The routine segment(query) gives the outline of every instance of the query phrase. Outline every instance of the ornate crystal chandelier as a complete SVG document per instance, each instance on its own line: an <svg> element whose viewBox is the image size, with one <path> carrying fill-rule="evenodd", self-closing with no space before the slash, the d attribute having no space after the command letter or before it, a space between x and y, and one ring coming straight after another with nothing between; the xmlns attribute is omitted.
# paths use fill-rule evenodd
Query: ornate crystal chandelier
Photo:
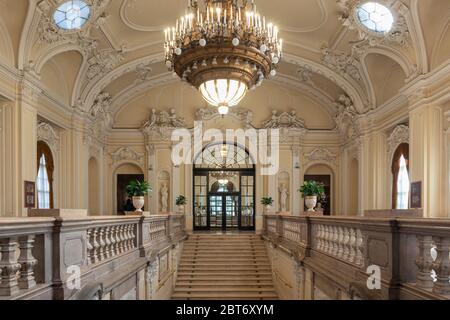
<svg viewBox="0 0 450 320"><path fill-rule="evenodd" d="M276 68L281 59L282 51L282 41L278 36L278 28L270 23L266 23L266 18L258 13L254 0L250 3L246 0L204 0L201 6L197 0L188 0L188 7L185 15L179 19L174 27L165 30L165 52L166 64L170 71L174 71L180 78L200 90L203 97L208 103L219 108L220 114L227 114L230 107L236 106L244 97L249 89L253 89L261 85L264 79L276 75Z"/></svg>

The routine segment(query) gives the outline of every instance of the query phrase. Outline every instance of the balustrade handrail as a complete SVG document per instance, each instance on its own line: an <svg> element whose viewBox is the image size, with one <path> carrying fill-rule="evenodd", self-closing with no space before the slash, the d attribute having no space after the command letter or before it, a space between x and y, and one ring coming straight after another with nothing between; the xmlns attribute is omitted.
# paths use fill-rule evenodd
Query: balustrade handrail
<svg viewBox="0 0 450 320"><path fill-rule="evenodd" d="M82 271L82 275L91 273L94 269L102 268L105 263L118 259L113 265L119 266L138 261L141 257L144 264L147 258L147 252L158 250L158 246L163 246L180 241L185 237L184 228L184 214L169 214L167 215L135 216L116 216L58 217L42 218L38 217L22 218L0 218L0 299L19 298L27 298L27 294L37 288L51 288L61 286L58 294L52 294L58 298L66 298L64 288L64 281L68 276L66 269L68 264L78 265ZM34 290L33 297L37 296Z"/></svg>
<svg viewBox="0 0 450 320"><path fill-rule="evenodd" d="M324 216L305 215L301 216L287 216L270 214L264 216L264 226L263 235L270 241L280 244L285 243L284 248L292 248L294 254L300 257L304 263L310 261L312 266L317 265L311 260L320 259L334 259L359 269L359 274L366 274L368 266L380 266L385 286L390 286L404 288L408 287L408 294L415 297L445 299L450 298L450 219L432 219L420 218ZM334 265L329 260L328 265Z"/></svg>

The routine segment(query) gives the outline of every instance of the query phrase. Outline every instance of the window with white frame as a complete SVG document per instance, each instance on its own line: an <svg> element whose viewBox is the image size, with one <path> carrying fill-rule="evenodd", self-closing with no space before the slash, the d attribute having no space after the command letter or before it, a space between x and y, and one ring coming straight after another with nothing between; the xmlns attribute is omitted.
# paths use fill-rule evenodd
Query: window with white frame
<svg viewBox="0 0 450 320"><path fill-rule="evenodd" d="M408 173L407 162L403 154L400 159L400 168L397 183L397 209L401 210L408 209L409 205L410 183L409 175Z"/></svg>
<svg viewBox="0 0 450 320"><path fill-rule="evenodd" d="M39 169L37 179L37 185L38 205L38 209L50 209L50 184L47 171L45 155L43 154L40 159L39 165Z"/></svg>

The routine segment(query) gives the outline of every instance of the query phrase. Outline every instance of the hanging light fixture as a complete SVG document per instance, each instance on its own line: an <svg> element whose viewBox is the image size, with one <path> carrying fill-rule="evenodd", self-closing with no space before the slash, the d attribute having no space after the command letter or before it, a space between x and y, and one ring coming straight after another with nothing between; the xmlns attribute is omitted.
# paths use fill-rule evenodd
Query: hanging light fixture
<svg viewBox="0 0 450 320"><path fill-rule="evenodd" d="M165 54L166 64L170 71L174 71L180 78L198 89L206 101L211 105L217 107L220 114L224 115L229 112L229 108L238 105L249 90L261 85L264 79L276 75L276 68L280 61L282 54L282 41L278 36L278 28L270 23L266 23L266 18L258 13L254 1L240 0L204 0L201 7L198 0L188 0L188 8L185 15L177 21L175 26L165 30Z"/></svg>

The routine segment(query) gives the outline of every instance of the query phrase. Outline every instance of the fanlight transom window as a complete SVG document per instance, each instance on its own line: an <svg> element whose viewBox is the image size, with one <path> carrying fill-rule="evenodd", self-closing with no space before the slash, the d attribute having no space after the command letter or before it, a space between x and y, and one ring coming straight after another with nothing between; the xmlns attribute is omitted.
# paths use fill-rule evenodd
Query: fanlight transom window
<svg viewBox="0 0 450 320"><path fill-rule="evenodd" d="M254 168L254 163L252 159L246 150L242 147L231 144L216 144L208 146L204 149L202 153L198 156L194 163L196 168L201 169L250 169Z"/></svg>

